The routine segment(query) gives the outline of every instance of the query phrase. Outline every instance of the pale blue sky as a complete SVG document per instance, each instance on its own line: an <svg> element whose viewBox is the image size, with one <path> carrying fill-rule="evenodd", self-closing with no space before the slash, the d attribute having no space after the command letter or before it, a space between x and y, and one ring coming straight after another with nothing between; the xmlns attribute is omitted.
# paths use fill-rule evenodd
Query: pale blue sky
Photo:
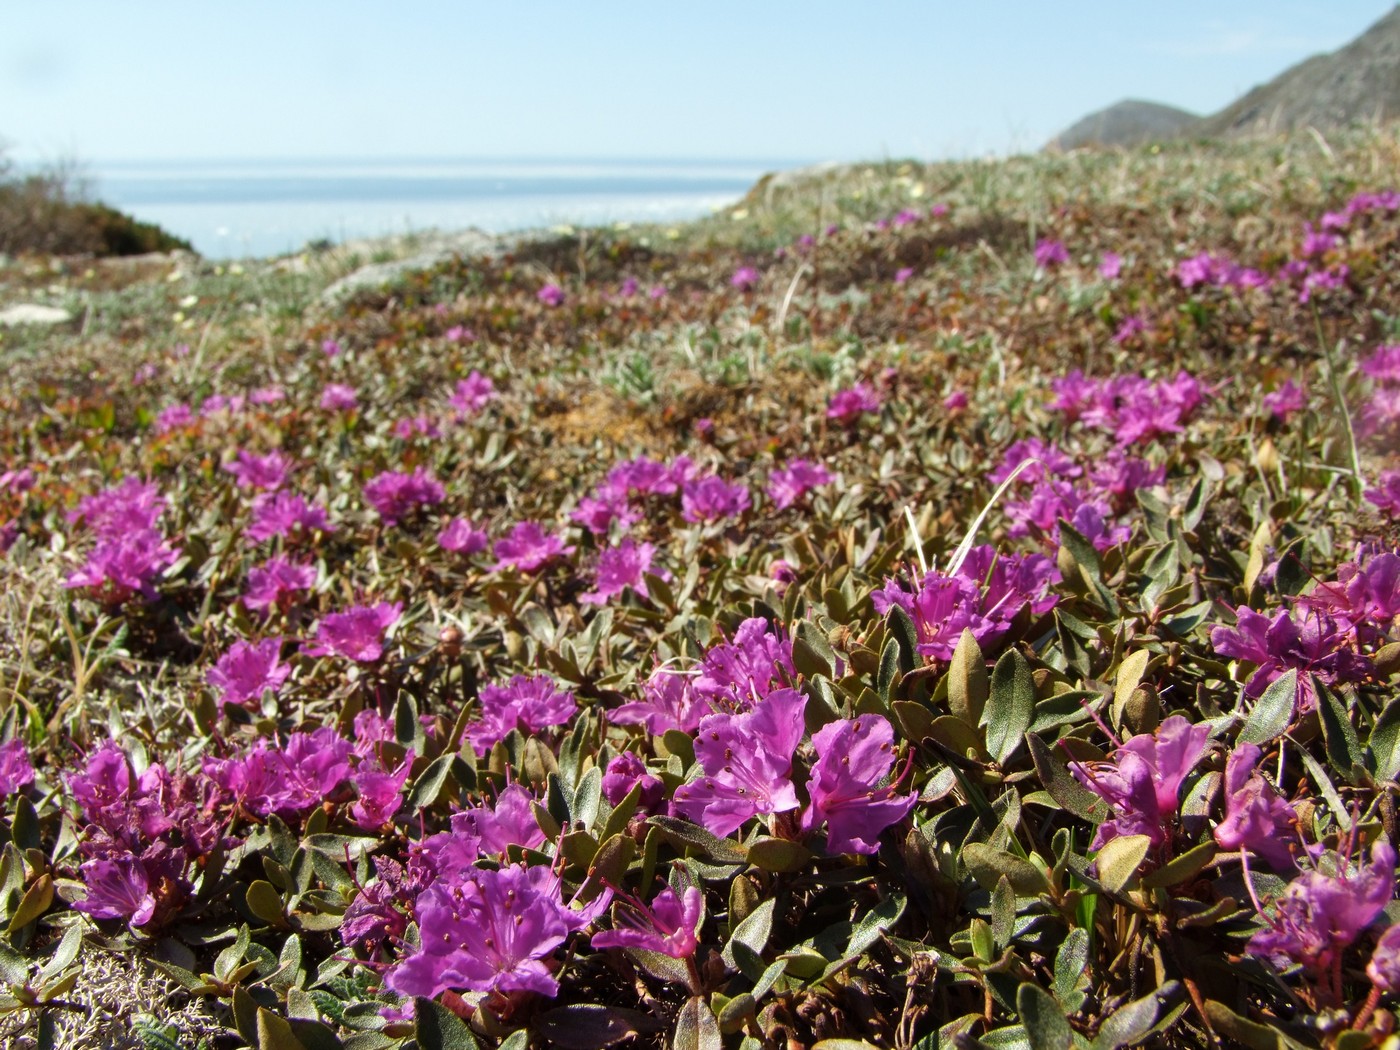
<svg viewBox="0 0 1400 1050"><path fill-rule="evenodd" d="M1342 46L1391 9L1390 0L1174 0L1170 3L1042 1L975 4L945 0L833 3L822 0L627 4L590 0L563 3L379 2L304 0L217 2L11 0L0 31L0 135L24 161L239 157L633 157L837 159L924 158L1033 149L1082 115L1127 96L1211 112L1304 56Z"/></svg>

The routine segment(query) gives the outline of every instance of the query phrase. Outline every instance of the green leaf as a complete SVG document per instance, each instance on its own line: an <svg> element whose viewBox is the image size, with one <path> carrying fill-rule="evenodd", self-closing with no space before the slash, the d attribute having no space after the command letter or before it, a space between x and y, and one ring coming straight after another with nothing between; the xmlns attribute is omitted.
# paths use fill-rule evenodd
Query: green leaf
<svg viewBox="0 0 1400 1050"><path fill-rule="evenodd" d="M1059 999L1067 1003L1078 988L1088 963L1090 939L1089 931L1076 925L1070 929L1056 956L1054 966L1054 992Z"/></svg>
<svg viewBox="0 0 1400 1050"><path fill-rule="evenodd" d="M1074 815L1096 824L1104 820L1108 815L1106 803L1097 795L1081 785L1069 771L1060 755L1054 752L1035 734L1029 734L1026 738L1038 776L1049 795L1062 807Z"/></svg>
<svg viewBox="0 0 1400 1050"><path fill-rule="evenodd" d="M257 1050L309 1050L297 1037L288 1022L265 1008L259 1007L256 1017Z"/></svg>
<svg viewBox="0 0 1400 1050"><path fill-rule="evenodd" d="M1160 868L1150 873L1142 879L1142 886L1147 889L1173 887L1189 881L1206 868L1219 852L1217 844L1212 840L1208 840L1173 858Z"/></svg>
<svg viewBox="0 0 1400 1050"><path fill-rule="evenodd" d="M900 666L900 648L897 640L890 638L885 644L882 651L877 676L877 691L887 705L892 701L894 692L902 678L902 672Z"/></svg>
<svg viewBox="0 0 1400 1050"><path fill-rule="evenodd" d="M963 847L960 856L969 873L981 888L991 891L995 889L1001 879L1006 877L1017 896L1032 897L1049 892L1050 887L1044 872L1029 862L1006 851L981 842L972 842Z"/></svg>
<svg viewBox="0 0 1400 1050"><path fill-rule="evenodd" d="M907 675L924 662L917 650L918 644L917 629L906 611L900 605L891 605L887 615L887 624L892 635L899 645L900 667L903 673Z"/></svg>
<svg viewBox="0 0 1400 1050"><path fill-rule="evenodd" d="M727 839L721 839L702 827L681 819L665 816L651 816L647 822L656 827L673 846L682 849L688 848L696 850L700 855L721 863L743 863L747 861L747 851L741 846Z"/></svg>
<svg viewBox="0 0 1400 1050"><path fill-rule="evenodd" d="M1383 781L1395 780L1400 774L1400 694L1389 700L1374 723L1367 742L1368 767L1377 779Z"/></svg>
<svg viewBox="0 0 1400 1050"><path fill-rule="evenodd" d="M803 620L798 623L793 640L792 658L795 669L809 679L818 675L834 678L837 658L824 633L809 620Z"/></svg>
<svg viewBox="0 0 1400 1050"><path fill-rule="evenodd" d="M950 712L971 727L979 725L989 694L990 687L987 674L985 658L971 630L965 627L952 656L948 672L948 698Z"/></svg>
<svg viewBox="0 0 1400 1050"><path fill-rule="evenodd" d="M1112 719L1115 727L1121 726L1124 714L1133 693L1139 686L1153 655L1148 650L1137 650L1124 658L1119 665L1115 685L1115 690L1112 708Z"/></svg>
<svg viewBox="0 0 1400 1050"><path fill-rule="evenodd" d="M892 895L878 904L853 924L852 932L843 954L849 959L861 956L898 922L905 910L908 899L902 895Z"/></svg>
<svg viewBox="0 0 1400 1050"><path fill-rule="evenodd" d="M281 894L271 883L264 880L256 880L247 886L246 901L249 911L259 919L273 926L284 927L287 921L285 916L283 898Z"/></svg>
<svg viewBox="0 0 1400 1050"><path fill-rule="evenodd" d="M776 900L770 898L762 903L740 922L731 934L722 952L723 961L732 969L741 969L734 953L737 945L741 945L751 951L755 956L760 956L766 947L771 933Z"/></svg>
<svg viewBox="0 0 1400 1050"><path fill-rule="evenodd" d="M799 871L806 867L813 858L812 852L800 844L791 840L771 837L761 837L748 846L747 857L749 863L766 871L778 873L789 873Z"/></svg>
<svg viewBox="0 0 1400 1050"><path fill-rule="evenodd" d="M591 831L601 807L601 798L602 770L595 764L579 781L570 808L570 812L574 830Z"/></svg>
<svg viewBox="0 0 1400 1050"><path fill-rule="evenodd" d="M1268 686L1253 706L1237 738L1239 742L1261 745L1273 741L1283 734L1291 722L1296 701L1298 670L1294 668L1289 670Z"/></svg>
<svg viewBox="0 0 1400 1050"><path fill-rule="evenodd" d="M1163 1003L1175 995L1180 986L1177 982L1173 981L1136 1000L1125 1005L1103 1020L1093 1044L1093 1050L1115 1050L1141 1042L1151 1034Z"/></svg>
<svg viewBox="0 0 1400 1050"><path fill-rule="evenodd" d="M1035 695L1034 683L1029 665L1016 649L1010 649L998 660L992 672L988 701L982 713L981 724L986 725L986 742L988 751L999 765L1004 765L1021 746L1034 715Z"/></svg>
<svg viewBox="0 0 1400 1050"><path fill-rule="evenodd" d="M1206 1000L1205 1005L1206 1017L1217 1033L1223 1034L1252 1050L1284 1050L1286 1045L1281 1034L1271 1027L1251 1021L1236 1014L1224 1004L1214 1000Z"/></svg>
<svg viewBox="0 0 1400 1050"><path fill-rule="evenodd" d="M1353 822L1350 813L1328 775L1326 769L1319 763L1303 748L1298 749L1305 768L1311 778L1318 787L1334 817L1343 831L1350 831Z"/></svg>
<svg viewBox="0 0 1400 1050"><path fill-rule="evenodd" d="M462 761L455 753L448 753L440 756L427 766L414 781L408 793L409 806L415 813L436 804L443 795L444 789L453 779L453 765Z"/></svg>
<svg viewBox="0 0 1400 1050"><path fill-rule="evenodd" d="M1345 707L1337 694L1320 683L1314 682L1318 702L1317 706L1329 763L1335 771L1346 776L1350 784L1352 770L1363 768L1363 755L1360 744Z"/></svg>
<svg viewBox="0 0 1400 1050"><path fill-rule="evenodd" d="M421 1050L480 1050L479 1043L465 1023L448 1009L431 999L417 998L415 1002L415 1036Z"/></svg>
<svg viewBox="0 0 1400 1050"><path fill-rule="evenodd" d="M1119 835L1107 842L1098 852L1095 858L1099 882L1110 893L1119 893L1132 883L1151 846L1151 838L1146 835Z"/></svg>
<svg viewBox="0 0 1400 1050"><path fill-rule="evenodd" d="M1016 912L1016 894L1007 877L1002 875L992 893L991 908L991 924L995 943L999 951L1004 951L1010 944L1014 935Z"/></svg>
<svg viewBox="0 0 1400 1050"><path fill-rule="evenodd" d="M672 1050L723 1050L723 1039L716 1017L703 997L693 995L683 1006L677 1018L676 1028L671 1042Z"/></svg>
<svg viewBox="0 0 1400 1050"><path fill-rule="evenodd" d="M44 874L32 884L25 893L9 923L7 933L14 934L25 926L41 917L52 904L55 894L54 880L50 874Z"/></svg>
<svg viewBox="0 0 1400 1050"><path fill-rule="evenodd" d="M1068 1023L1062 1006L1048 993L1032 983L1023 983L1017 989L1016 1000L1017 1010L1032 1050L1069 1050L1073 1045L1073 1032Z"/></svg>

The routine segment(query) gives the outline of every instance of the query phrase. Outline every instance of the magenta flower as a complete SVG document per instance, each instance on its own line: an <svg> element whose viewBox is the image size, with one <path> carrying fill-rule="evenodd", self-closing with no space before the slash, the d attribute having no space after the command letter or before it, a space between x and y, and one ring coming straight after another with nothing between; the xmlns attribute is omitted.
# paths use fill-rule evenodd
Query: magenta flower
<svg viewBox="0 0 1400 1050"><path fill-rule="evenodd" d="M1245 684L1245 695L1256 700L1271 683L1291 669L1298 669L1296 716L1311 711L1317 702L1310 675L1329 685L1366 680L1370 672L1370 663L1349 647L1348 632L1330 616L1316 611L1305 611L1302 623L1297 623L1287 609L1279 610L1271 619L1245 606L1236 609L1236 627L1215 627L1211 634L1211 643L1218 654L1256 664L1256 669Z"/></svg>
<svg viewBox="0 0 1400 1050"><path fill-rule="evenodd" d="M749 266L744 266L735 270L730 279L730 285L737 290L744 292L753 290L759 282L760 276L756 268Z"/></svg>
<svg viewBox="0 0 1400 1050"><path fill-rule="evenodd" d="M881 404L878 394L866 383L858 382L851 388L838 391L829 401L826 416L842 425L852 425L864 414L878 412Z"/></svg>
<svg viewBox="0 0 1400 1050"><path fill-rule="evenodd" d="M562 305L566 297L563 289L557 283L547 283L537 293L537 300L550 308L556 308Z"/></svg>
<svg viewBox="0 0 1400 1050"><path fill-rule="evenodd" d="M276 449L263 457L241 449L234 460L224 465L224 471L234 476L239 487L263 491L275 491L284 485L293 465L292 461Z"/></svg>
<svg viewBox="0 0 1400 1050"><path fill-rule="evenodd" d="M360 663L374 663L383 656L383 640L385 632L397 622L403 610L403 604L382 602L372 606L354 606L341 613L332 613L323 617L317 629L314 642L303 645L303 651L310 656L341 656Z"/></svg>
<svg viewBox="0 0 1400 1050"><path fill-rule="evenodd" d="M467 733L478 755L483 755L513 730L518 729L527 736L552 726L568 723L577 712L577 704L572 693L558 689L555 680L546 675L529 676L516 675L505 685L486 685L480 691L482 714L481 720L469 726Z"/></svg>
<svg viewBox="0 0 1400 1050"><path fill-rule="evenodd" d="M945 396L942 402L942 407L950 412L957 412L967 408L970 402L969 396L966 391L960 390L954 390Z"/></svg>
<svg viewBox="0 0 1400 1050"><path fill-rule="evenodd" d="M328 383L323 390L319 403L322 409L329 411L349 412L359 408L358 394L354 388L343 384L335 383Z"/></svg>
<svg viewBox="0 0 1400 1050"><path fill-rule="evenodd" d="M351 820L361 829L370 832L379 832L391 823L402 801L402 790L411 771L411 760L405 760L396 772L389 772L373 767L374 763L362 763L355 771L351 781L358 797L350 809Z"/></svg>
<svg viewBox="0 0 1400 1050"><path fill-rule="evenodd" d="M642 519L642 514L631 507L625 489L609 481L604 481L595 490L595 495L582 497L576 508L570 514L570 520L582 526L598 537L609 533L614 523L624 530Z"/></svg>
<svg viewBox="0 0 1400 1050"><path fill-rule="evenodd" d="M418 896L414 910L419 929L433 932L423 938L421 947L389 971L385 984L401 995L433 998L450 989L506 993L535 992L552 998L560 990L550 964L553 953L572 933L588 925L602 908L574 910L559 900L557 883L548 869L511 865L498 870L469 869L457 885L444 880L433 883ZM597 898L606 907L608 895Z"/></svg>
<svg viewBox="0 0 1400 1050"><path fill-rule="evenodd" d="M438 539L439 546L448 551L465 556L473 555L486 549L489 544L489 537L485 531L477 528L465 519L458 517L452 519L439 534Z"/></svg>
<svg viewBox="0 0 1400 1050"><path fill-rule="evenodd" d="M817 756L807 785L811 800L802 820L802 829L809 833L825 822L827 826L827 854L847 853L876 854L879 836L885 829L905 818L917 800L917 793L896 794L893 784L886 784L895 760L893 727L879 715L863 715L855 719L842 719L825 726L811 737Z"/></svg>
<svg viewBox="0 0 1400 1050"><path fill-rule="evenodd" d="M1379 939L1366 970L1367 975L1376 987L1383 992L1392 993L1400 990L1400 923L1389 927Z"/></svg>
<svg viewBox="0 0 1400 1050"><path fill-rule="evenodd" d="M1293 870L1294 858L1290 845L1298 818L1294 809L1257 770L1263 754L1255 744L1238 743L1227 759L1224 783L1227 816L1213 831L1216 841L1223 850L1247 850L1262 857L1275 871Z"/></svg>
<svg viewBox="0 0 1400 1050"><path fill-rule="evenodd" d="M206 398L201 404L201 416L209 417L223 413L236 414L242 411L245 406L246 399L242 394L229 395L215 394Z"/></svg>
<svg viewBox="0 0 1400 1050"><path fill-rule="evenodd" d="M1000 555L989 544L973 547L955 576L932 569L912 592L900 581L892 580L871 595L876 612L885 617L893 605L900 605L915 623L919 652L940 661L950 660L964 629L969 629L985 652L1003 641L1024 606L1035 616L1043 615L1056 605L1057 597L1050 589L1059 576L1052 561L1044 555Z"/></svg>
<svg viewBox="0 0 1400 1050"><path fill-rule="evenodd" d="M259 543L279 536L288 538L294 531L308 534L313 531L328 532L335 531L324 508L310 503L298 494L286 492L262 493L253 500L251 511L251 521L244 533L250 542Z"/></svg>
<svg viewBox="0 0 1400 1050"><path fill-rule="evenodd" d="M1330 972L1344 950L1352 944L1392 898L1395 890L1396 852L1388 843L1382 841L1373 845L1371 865L1348 870L1346 858L1338 858L1338 874L1329 876L1320 870L1307 871L1290 882L1283 895L1277 900L1273 916L1265 916L1266 928L1254 934L1248 944L1248 953L1268 959L1280 969L1296 964L1314 976Z"/></svg>
<svg viewBox="0 0 1400 1050"><path fill-rule="evenodd" d="M446 489L424 468L418 467L410 474L394 471L387 471L379 474L364 485L364 495L387 526L394 526L421 509L436 505L446 497Z"/></svg>
<svg viewBox="0 0 1400 1050"><path fill-rule="evenodd" d="M644 575L651 572L655 546L649 543L638 544L630 537L625 537L616 547L605 549L599 556L595 589L580 595L580 601L586 604L604 605L630 587L642 598L649 597ZM669 578L669 574L662 571L662 579Z"/></svg>
<svg viewBox="0 0 1400 1050"><path fill-rule="evenodd" d="M1360 371L1379 383L1393 384L1400 383L1400 343L1390 345L1382 345L1360 362Z"/></svg>
<svg viewBox="0 0 1400 1050"><path fill-rule="evenodd" d="M326 357L331 358L338 356L342 353L342 346L338 341L332 338L327 338L321 342L321 351Z"/></svg>
<svg viewBox="0 0 1400 1050"><path fill-rule="evenodd" d="M691 686L693 692L717 710L746 711L779 686L796 680L796 672L792 657L792 643L787 637L774 632L767 621L758 616L742 621L731 642L715 645L706 651Z"/></svg>
<svg viewBox="0 0 1400 1050"><path fill-rule="evenodd" d="M82 523L101 538L117 539L132 533L155 529L167 504L155 483L129 477L118 486L84 498L67 517L70 523Z"/></svg>
<svg viewBox="0 0 1400 1050"><path fill-rule="evenodd" d="M1067 454L1057 447L1034 437L1015 442L1007 448L998 467L986 476L991 485L1001 485L1024 463L1035 459L1017 475L1017 484L1032 484L1043 480L1050 476L1068 479L1080 477L1084 470Z"/></svg>
<svg viewBox="0 0 1400 1050"><path fill-rule="evenodd" d="M825 466L802 459L793 459L772 471L769 476L767 494L777 510L786 509L799 501L813 488L829 484L834 480L834 476Z"/></svg>
<svg viewBox="0 0 1400 1050"><path fill-rule="evenodd" d="M498 562L492 568L496 572L510 567L524 573L532 573L538 571L555 559L574 554L575 546L566 546L560 537L546 534L539 523L532 521L522 521L514 526L509 534L496 542L493 550Z"/></svg>
<svg viewBox="0 0 1400 1050"><path fill-rule="evenodd" d="M294 562L279 555L249 570L248 586L241 599L245 607L252 611L268 614L275 610L285 611L316 584L317 572L314 566Z"/></svg>
<svg viewBox="0 0 1400 1050"><path fill-rule="evenodd" d="M1333 617L1343 628L1351 631L1361 644L1382 643L1393 630L1400 615L1400 556L1391 551L1362 557L1357 561L1344 563L1338 566L1336 581L1320 583L1308 596L1297 600L1297 606L1306 610L1317 611Z"/></svg>
<svg viewBox="0 0 1400 1050"><path fill-rule="evenodd" d="M393 429L394 436L407 442L417 436L434 439L441 437L441 432L436 422L429 416L421 414L416 416L403 418L395 422Z"/></svg>
<svg viewBox="0 0 1400 1050"><path fill-rule="evenodd" d="M460 418L477 414L493 400L498 398L499 394L492 380L473 369L466 378L458 381L453 394L449 399L449 405L455 410Z"/></svg>
<svg viewBox="0 0 1400 1050"><path fill-rule="evenodd" d="M713 522L742 515L750 506L751 500L747 487L740 482L730 483L715 474L686 482L682 487L682 518L690 523Z"/></svg>
<svg viewBox="0 0 1400 1050"><path fill-rule="evenodd" d="M1041 269L1046 269L1069 262L1069 254L1065 245L1060 241L1047 238L1039 239L1034 248L1034 257L1036 266Z"/></svg>
<svg viewBox="0 0 1400 1050"><path fill-rule="evenodd" d="M639 782L642 786L637 806L642 813L653 813L661 810L665 794L664 784L659 778L648 772L644 763L634 752L625 751L609 762L602 780L603 795L613 807L619 805Z"/></svg>
<svg viewBox="0 0 1400 1050"><path fill-rule="evenodd" d="M1381 472L1375 487L1368 489L1364 492L1365 498L1390 517L1400 519L1400 469Z"/></svg>
<svg viewBox="0 0 1400 1050"><path fill-rule="evenodd" d="M145 528L119 536L102 539L89 554L86 563L66 578L64 586L70 589L86 588L93 599L109 607L120 606L139 594L149 602L156 598L154 583L165 570L179 559L180 550L170 546L157 530Z"/></svg>
<svg viewBox="0 0 1400 1050"><path fill-rule="evenodd" d="M286 399L286 392L281 386L273 384L268 386L256 388L249 395L249 401L254 404L261 405L268 405L280 403Z"/></svg>
<svg viewBox="0 0 1400 1050"><path fill-rule="evenodd" d="M193 412L188 404L181 402L167 406L158 413L154 422L154 429L157 434L162 435L189 426L196 420Z"/></svg>
<svg viewBox="0 0 1400 1050"><path fill-rule="evenodd" d="M32 783L35 777L33 766L27 749L21 740L13 739L0 746L0 795L7 796L20 790Z"/></svg>
<svg viewBox="0 0 1400 1050"><path fill-rule="evenodd" d="M450 834L434 836L427 841L437 861L453 856L465 856L454 851L463 845L474 857L484 855L500 857L513 845L535 850L547 840L534 815L534 807L540 800L520 784L511 784L500 791L493 804L484 803L452 815ZM450 867L439 863L438 870L446 872Z"/></svg>
<svg viewBox="0 0 1400 1050"><path fill-rule="evenodd" d="M803 712L807 698L793 689L780 689L769 694L745 714L712 714L701 721L695 744L696 758L704 773L675 789L671 812L702 825L717 836L726 837L754 816L790 811L801 805L790 779L792 760L803 734Z"/></svg>
<svg viewBox="0 0 1400 1050"><path fill-rule="evenodd" d="M607 713L609 720L618 725L642 725L652 736L660 736L670 729L677 729L686 733L695 733L702 718L712 712L712 708L694 689L696 674L665 667L657 667L642 686L644 699L623 704Z"/></svg>
<svg viewBox="0 0 1400 1050"><path fill-rule="evenodd" d="M670 886L665 886L648 907L637 901L626 909L615 911L615 918L626 925L593 934L590 943L596 948L628 948L654 952L678 959L693 958L699 943L698 934L704 920L705 911L702 892L694 886L687 886L679 896Z"/></svg>
<svg viewBox="0 0 1400 1050"><path fill-rule="evenodd" d="M343 790L353 777L351 743L339 735L334 727L327 726L310 733L292 733L283 747L260 738L242 757L205 760L204 771L232 800L254 815L264 818L275 813L287 820L329 800L345 801L349 794Z"/></svg>
<svg viewBox="0 0 1400 1050"><path fill-rule="evenodd" d="M914 275L915 271L912 267L902 267L897 270L894 276L894 283L900 285L904 284Z"/></svg>
<svg viewBox="0 0 1400 1050"><path fill-rule="evenodd" d="M244 641L236 642L207 673L206 678L209 684L220 691L222 703L228 705L255 706L266 691L277 693L290 675L290 668L280 663L281 638L271 637L255 643Z"/></svg>
<svg viewBox="0 0 1400 1050"><path fill-rule="evenodd" d="M1121 346L1125 344L1135 337L1146 331L1147 327L1147 318L1140 313L1125 317L1116 329L1112 338L1114 343Z"/></svg>
<svg viewBox="0 0 1400 1050"><path fill-rule="evenodd" d="M1115 280L1120 276L1123 263L1123 256L1110 250L1102 254L1098 271L1101 277L1106 280Z"/></svg>
<svg viewBox="0 0 1400 1050"><path fill-rule="evenodd" d="M1169 840L1171 822L1178 812L1180 784L1198 764L1208 745L1209 725L1193 725L1180 715L1167 718L1154 734L1140 734L1123 743L1116 751L1113 761L1097 763L1071 762L1070 771L1083 785L1107 801L1114 816L1100 825L1090 848L1097 849L1119 835L1146 834L1157 846Z"/></svg>
<svg viewBox="0 0 1400 1050"><path fill-rule="evenodd" d="M89 860L80 867L80 878L86 888L86 898L71 905L74 909L97 919L124 919L133 927L146 926L154 918L158 904L144 865L139 858L129 854Z"/></svg>

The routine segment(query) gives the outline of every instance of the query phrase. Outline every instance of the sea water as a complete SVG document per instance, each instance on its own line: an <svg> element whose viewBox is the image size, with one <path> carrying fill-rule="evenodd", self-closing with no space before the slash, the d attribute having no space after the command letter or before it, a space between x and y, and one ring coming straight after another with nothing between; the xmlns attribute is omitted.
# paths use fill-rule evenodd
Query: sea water
<svg viewBox="0 0 1400 1050"><path fill-rule="evenodd" d="M415 160L266 160L111 162L94 164L89 170L93 194L112 206L188 240L198 252L209 258L263 257L298 251L312 243L394 235L429 229L454 230L475 227L491 232L546 226L641 222L666 223L698 217L735 203L764 172L797 166L794 161L518 160L421 159Z"/></svg>

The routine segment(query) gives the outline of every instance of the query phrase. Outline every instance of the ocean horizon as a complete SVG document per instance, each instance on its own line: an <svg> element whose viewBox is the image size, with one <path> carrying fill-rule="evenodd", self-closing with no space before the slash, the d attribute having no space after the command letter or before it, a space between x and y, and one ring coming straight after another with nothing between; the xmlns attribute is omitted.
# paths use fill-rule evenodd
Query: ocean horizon
<svg viewBox="0 0 1400 1050"><path fill-rule="evenodd" d="M84 171L91 193L100 200L189 241L200 254L215 259L274 256L298 251L310 244L390 236L435 229L449 231L475 227L494 233L549 226L677 222L697 218L738 201L765 172L801 166L805 160L519 159L425 158L401 159L323 158L94 161Z"/></svg>

